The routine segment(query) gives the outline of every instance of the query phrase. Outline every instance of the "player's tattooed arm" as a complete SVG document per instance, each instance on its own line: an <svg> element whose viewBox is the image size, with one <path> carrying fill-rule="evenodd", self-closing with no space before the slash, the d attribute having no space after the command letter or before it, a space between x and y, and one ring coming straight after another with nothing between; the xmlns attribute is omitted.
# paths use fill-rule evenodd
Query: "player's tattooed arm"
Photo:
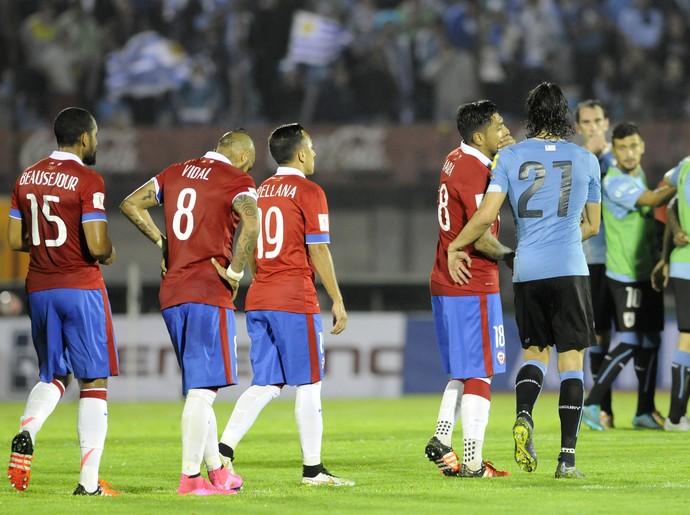
<svg viewBox="0 0 690 515"><path fill-rule="evenodd" d="M165 237L153 220L147 209L158 205L155 188L153 181L149 181L126 198L122 202L119 207L121 212L147 237L156 244L163 250L166 242Z"/></svg>
<svg viewBox="0 0 690 515"><path fill-rule="evenodd" d="M256 200L249 195L240 195L235 200L233 204L233 209L240 217L242 224L240 232L236 240L231 267L234 272L239 273L243 271L246 263L251 262L257 243L257 239L259 235L259 221L258 210Z"/></svg>

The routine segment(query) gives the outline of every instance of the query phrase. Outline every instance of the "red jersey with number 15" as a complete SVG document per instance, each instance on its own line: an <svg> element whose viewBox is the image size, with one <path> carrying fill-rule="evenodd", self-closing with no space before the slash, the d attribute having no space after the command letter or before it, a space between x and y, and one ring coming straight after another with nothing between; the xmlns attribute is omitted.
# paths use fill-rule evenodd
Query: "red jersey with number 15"
<svg viewBox="0 0 690 515"><path fill-rule="evenodd" d="M78 156L69 152L55 151L48 157L27 168L20 176L12 193L10 217L24 221L28 235L30 262L26 282L27 293L57 288L102 289L104 284L97 260L92 257L87 246L82 225L96 221L106 221L104 180L98 173L84 166Z"/></svg>
<svg viewBox="0 0 690 515"><path fill-rule="evenodd" d="M159 295L161 309L185 303L198 303L234 309L231 291L227 283L221 279L210 260L215 256L223 266L227 267L232 259L232 247L235 230L239 222L239 217L232 209L232 204L239 195L248 195L256 199L255 184L251 176L232 165L226 157L217 152L207 152L203 157L171 165L153 179L158 200L164 207L168 254L167 272L161 284Z"/></svg>
<svg viewBox="0 0 690 515"><path fill-rule="evenodd" d="M448 271L447 249L476 211L482 200L491 176L489 167L492 161L472 147L463 143L447 156L441 174L437 205L437 212L439 228L439 236L435 263L431 273L430 282L431 295L456 296L499 293L499 277L497 263L476 251L472 245L465 248L472 260L471 269L472 277L468 285L462 285L454 282ZM497 237L499 230L499 222L498 217L491 227L491 233Z"/></svg>
<svg viewBox="0 0 690 515"><path fill-rule="evenodd" d="M258 190L258 204L261 220L261 232L257 245L256 256L257 272L247 294L245 310L270 310L312 314L320 312L314 281L314 271L307 247L309 244L330 243L328 206L324 192L318 185L308 180L298 169L279 167L276 174L262 183Z"/></svg>

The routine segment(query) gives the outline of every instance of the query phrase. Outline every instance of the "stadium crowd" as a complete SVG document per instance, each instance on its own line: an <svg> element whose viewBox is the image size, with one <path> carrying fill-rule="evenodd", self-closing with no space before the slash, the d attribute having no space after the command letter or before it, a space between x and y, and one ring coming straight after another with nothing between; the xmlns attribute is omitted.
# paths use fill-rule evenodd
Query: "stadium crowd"
<svg viewBox="0 0 690 515"><path fill-rule="evenodd" d="M241 124L299 118L303 123L344 121L406 123L417 121L450 121L457 105L486 96L499 104L508 120L522 115L522 100L531 86L545 78L560 83L572 103L595 96L608 106L612 119L680 119L690 113L687 83L690 51L690 0L679 0L415 0L26 0L0 3L0 47L7 58L0 61L0 111L5 113L16 105L19 123L27 129L50 122L62 107L75 104L77 98L106 125L123 120L142 125L198 124L230 119ZM339 21L344 35L335 59L327 64L309 65L286 59L294 13L302 9Z"/></svg>

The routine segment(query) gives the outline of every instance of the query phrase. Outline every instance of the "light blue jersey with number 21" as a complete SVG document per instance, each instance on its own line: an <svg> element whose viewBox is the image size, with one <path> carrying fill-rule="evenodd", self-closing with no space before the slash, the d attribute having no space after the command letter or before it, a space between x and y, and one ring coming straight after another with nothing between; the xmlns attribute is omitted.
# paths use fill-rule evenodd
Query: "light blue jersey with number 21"
<svg viewBox="0 0 690 515"><path fill-rule="evenodd" d="M526 140L501 150L496 156L493 165L493 176L487 191L507 193L516 220L517 244L513 279L515 283L564 276L588 276L588 268L582 247L580 223L585 203L600 203L601 195L599 163L595 155L575 144L564 141L553 141L534 138Z"/></svg>

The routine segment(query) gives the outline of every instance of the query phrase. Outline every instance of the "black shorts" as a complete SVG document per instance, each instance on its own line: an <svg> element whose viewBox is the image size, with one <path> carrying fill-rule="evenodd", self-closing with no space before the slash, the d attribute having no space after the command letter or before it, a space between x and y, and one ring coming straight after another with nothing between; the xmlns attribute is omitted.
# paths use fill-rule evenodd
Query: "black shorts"
<svg viewBox="0 0 690 515"><path fill-rule="evenodd" d="M690 333L690 280L675 278L671 278L670 280L673 290L676 306L676 315L679 332Z"/></svg>
<svg viewBox="0 0 690 515"><path fill-rule="evenodd" d="M554 345L558 353L573 350L582 350L596 344L589 278L585 276L566 276L525 282L514 283L516 320L523 349L535 346L543 348Z"/></svg>
<svg viewBox="0 0 690 515"><path fill-rule="evenodd" d="M628 283L621 282L608 278L611 293L614 299L616 313L615 324L617 332L661 332L664 328L664 318L663 293L655 291L651 285L651 280Z"/></svg>
<svg viewBox="0 0 690 515"><path fill-rule="evenodd" d="M610 331L615 317L614 303L606 276L606 268L604 264L589 264L588 266L590 275L591 295L594 316L595 330L597 334Z"/></svg>

